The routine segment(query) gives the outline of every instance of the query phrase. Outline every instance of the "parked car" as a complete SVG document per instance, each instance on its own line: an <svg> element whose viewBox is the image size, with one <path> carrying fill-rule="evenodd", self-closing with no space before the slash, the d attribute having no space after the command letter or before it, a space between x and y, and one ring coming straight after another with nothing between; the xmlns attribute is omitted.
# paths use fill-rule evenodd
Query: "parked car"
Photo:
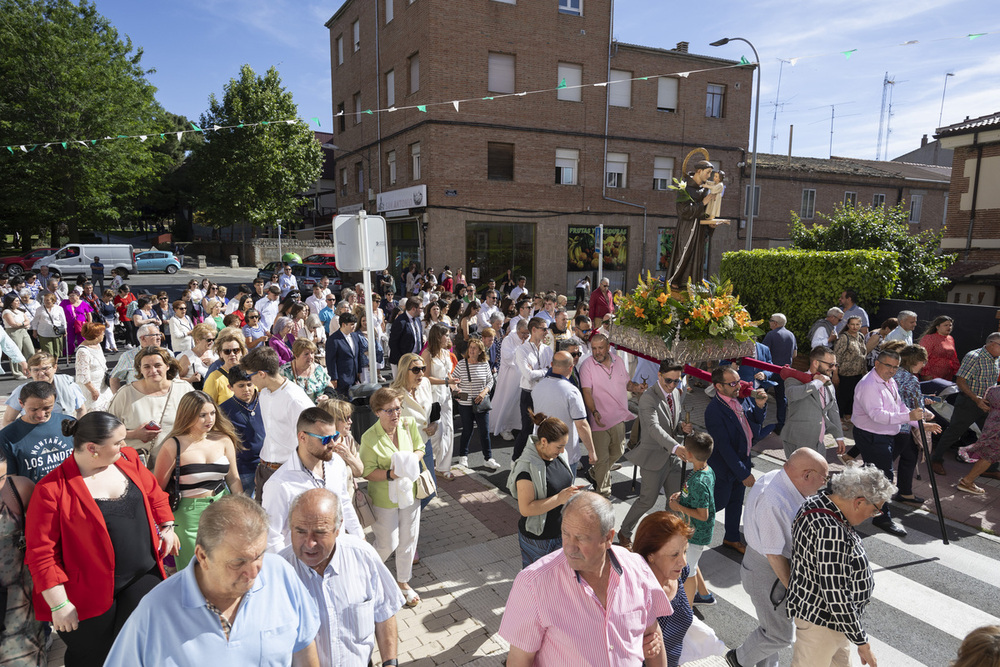
<svg viewBox="0 0 1000 667"><path fill-rule="evenodd" d="M135 264L137 272L156 272L163 271L169 274L175 274L181 267L180 262L172 252L157 250L138 252L135 256Z"/></svg>
<svg viewBox="0 0 1000 667"><path fill-rule="evenodd" d="M257 277L264 280L266 282L271 279L272 275L279 274L282 272L284 263L279 261L266 263L265 266L258 270Z"/></svg>
<svg viewBox="0 0 1000 667"><path fill-rule="evenodd" d="M314 285L319 282L322 276L326 275L330 280L329 288L334 295L339 296L343 288L343 282L342 277L338 270L331 266L321 266L306 264L298 264L292 266L292 273L296 278L299 290L304 297L310 294Z"/></svg>
<svg viewBox="0 0 1000 667"><path fill-rule="evenodd" d="M304 264L320 265L325 266L331 266L336 268L335 255L331 253L328 254L324 253L308 255L303 261Z"/></svg>
<svg viewBox="0 0 1000 667"><path fill-rule="evenodd" d="M32 269L37 261L41 258L52 254L58 251L58 248L39 248L18 256L14 256L0 257L0 270L6 272L11 276L15 276Z"/></svg>
<svg viewBox="0 0 1000 667"><path fill-rule="evenodd" d="M100 257L106 275L117 269L119 273L124 273L126 278L129 273L135 271L134 251L132 246L127 244L103 244L71 243L61 248L54 254L43 257L38 260L34 268L37 269L46 264L53 272L57 271L66 276L75 275L84 279L90 276L90 266L93 262L95 257Z"/></svg>

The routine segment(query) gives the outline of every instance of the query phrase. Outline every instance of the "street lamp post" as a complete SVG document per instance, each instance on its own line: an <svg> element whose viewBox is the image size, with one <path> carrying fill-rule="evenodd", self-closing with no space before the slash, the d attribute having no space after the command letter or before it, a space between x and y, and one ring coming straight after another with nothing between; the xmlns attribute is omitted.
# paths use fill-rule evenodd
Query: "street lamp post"
<svg viewBox="0 0 1000 667"><path fill-rule="evenodd" d="M757 74L757 87L755 99L754 122L754 135L752 147L752 154L751 177L747 224L747 250L752 250L753 226L756 185L757 149L759 110L761 86L760 58L753 44L747 39L738 37L734 38L724 38L711 43L713 47L723 46L731 41L741 41L749 45L755 55Z"/></svg>
<svg viewBox="0 0 1000 667"><path fill-rule="evenodd" d="M940 128L941 126L943 115L943 110L945 101L945 97L947 88L948 78L954 76L954 73L948 72L945 76L942 97L941 108L939 114L939 119L937 127Z"/></svg>

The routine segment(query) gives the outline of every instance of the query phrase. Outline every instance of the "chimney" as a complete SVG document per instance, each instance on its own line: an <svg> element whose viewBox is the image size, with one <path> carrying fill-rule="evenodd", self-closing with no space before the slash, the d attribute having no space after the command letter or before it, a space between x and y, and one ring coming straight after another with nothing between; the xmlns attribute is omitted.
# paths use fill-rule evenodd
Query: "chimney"
<svg viewBox="0 0 1000 667"><path fill-rule="evenodd" d="M922 135L921 144L921 148L925 147L926 146L928 142L928 138L927 134Z"/></svg>
<svg viewBox="0 0 1000 667"><path fill-rule="evenodd" d="M674 50L681 53L688 53L689 49L689 42L685 41L680 41L682 42L678 42Z"/></svg>

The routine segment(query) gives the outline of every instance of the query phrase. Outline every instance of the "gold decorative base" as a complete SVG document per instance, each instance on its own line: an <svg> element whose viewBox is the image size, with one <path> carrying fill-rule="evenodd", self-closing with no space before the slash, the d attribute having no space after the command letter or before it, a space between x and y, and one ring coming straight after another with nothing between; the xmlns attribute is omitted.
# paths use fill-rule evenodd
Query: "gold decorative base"
<svg viewBox="0 0 1000 667"><path fill-rule="evenodd" d="M741 342L730 339L680 340L669 346L660 338L631 327L608 324L609 341L619 347L637 353L648 358L660 360L668 358L679 364L694 364L705 361L715 361L754 355L755 345L754 341Z"/></svg>

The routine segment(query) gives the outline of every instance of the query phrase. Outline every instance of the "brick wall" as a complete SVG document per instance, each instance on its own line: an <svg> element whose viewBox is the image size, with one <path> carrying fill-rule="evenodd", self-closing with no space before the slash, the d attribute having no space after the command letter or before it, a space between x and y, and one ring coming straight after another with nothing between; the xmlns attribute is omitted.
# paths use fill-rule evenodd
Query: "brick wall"
<svg viewBox="0 0 1000 667"><path fill-rule="evenodd" d="M975 146L962 146L955 149L950 192L947 211L948 229L942 244L946 251L960 252L960 259L1000 262L1000 207L997 194L1000 189L1000 142L982 146L982 169L979 180L975 217L971 229L972 239L970 255L965 255L967 237L972 216L971 201L974 184L973 179L980 149Z"/></svg>

